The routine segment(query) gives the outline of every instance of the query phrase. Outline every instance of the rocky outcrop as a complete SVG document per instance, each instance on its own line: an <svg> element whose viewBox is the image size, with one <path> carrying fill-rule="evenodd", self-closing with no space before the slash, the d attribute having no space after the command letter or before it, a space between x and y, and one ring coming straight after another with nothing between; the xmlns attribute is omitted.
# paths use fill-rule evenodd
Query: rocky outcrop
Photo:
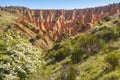
<svg viewBox="0 0 120 80"><path fill-rule="evenodd" d="M120 3L116 4L111 4L107 6L91 8L82 9L66 10L35 10L25 9L21 10L23 9L16 10L18 14L19 13L21 15L23 23L25 21L26 21L30 23L31 23L36 26L37 29L39 29L39 31L35 33L37 34L41 34L44 35L44 39L45 43L49 46L49 43L52 42L58 42L65 38L67 36L75 35L77 33L86 31L92 28L93 26L92 24L97 21L99 21L106 16L110 16L116 13L120 13ZM18 22L21 22L19 19Z"/></svg>

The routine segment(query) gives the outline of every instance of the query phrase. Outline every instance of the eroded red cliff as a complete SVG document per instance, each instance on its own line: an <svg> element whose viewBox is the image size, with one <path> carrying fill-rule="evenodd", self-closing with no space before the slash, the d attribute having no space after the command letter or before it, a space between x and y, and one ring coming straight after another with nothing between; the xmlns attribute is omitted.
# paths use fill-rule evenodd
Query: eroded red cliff
<svg viewBox="0 0 120 80"><path fill-rule="evenodd" d="M116 13L120 13L120 3L118 4L112 4L107 6L91 8L82 9L66 10L30 10L24 9L26 10L17 10L17 11L21 16L23 19L18 20L18 22L24 25L24 24L26 21L30 23L31 23L36 26L37 30L32 30L35 34L39 34L44 35L44 39L43 39L47 46L49 46L49 43L54 42L58 42L65 38L67 34L67 36L75 35L77 33L86 31L92 28L93 26L92 24L97 21L99 21L106 16L110 16Z"/></svg>

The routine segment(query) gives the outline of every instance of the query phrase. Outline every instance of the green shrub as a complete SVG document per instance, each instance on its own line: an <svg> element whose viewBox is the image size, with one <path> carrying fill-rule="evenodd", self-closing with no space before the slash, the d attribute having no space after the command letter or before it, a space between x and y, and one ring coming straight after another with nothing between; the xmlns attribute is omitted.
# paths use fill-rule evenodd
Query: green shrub
<svg viewBox="0 0 120 80"><path fill-rule="evenodd" d="M96 33L104 30L108 30L110 28L106 26L101 26L99 27L93 28L90 32L91 34L95 34Z"/></svg>
<svg viewBox="0 0 120 80"><path fill-rule="evenodd" d="M110 43L108 45L109 52L110 51L116 50L120 48L120 44L119 41L115 42L115 41L110 41Z"/></svg>
<svg viewBox="0 0 120 80"><path fill-rule="evenodd" d="M61 48L62 46L62 48L58 49L60 50L56 51L55 56L54 57L56 61L61 61L71 54L71 47L70 49L69 45L62 44Z"/></svg>
<svg viewBox="0 0 120 80"><path fill-rule="evenodd" d="M50 51L49 49L45 56L46 61L47 60L51 59L53 61L49 62L52 63L59 62L63 60L68 56L69 56L66 50L64 49L66 48L61 48L57 50L51 49ZM56 49L57 49L57 48L56 47Z"/></svg>
<svg viewBox="0 0 120 80"><path fill-rule="evenodd" d="M111 20L109 16L106 16L102 19L105 21L110 21Z"/></svg>
<svg viewBox="0 0 120 80"><path fill-rule="evenodd" d="M98 38L103 39L107 42L111 40L117 40L120 36L119 32L120 34L120 32L118 28L117 27L111 28L113 27L101 26L103 27L96 28L91 31L91 34L93 34Z"/></svg>
<svg viewBox="0 0 120 80"><path fill-rule="evenodd" d="M36 35L36 39L38 40L42 37L39 33L39 35Z"/></svg>
<svg viewBox="0 0 120 80"><path fill-rule="evenodd" d="M74 46L76 47L73 49L71 58L73 63L78 63L82 61L84 53L78 46Z"/></svg>
<svg viewBox="0 0 120 80"><path fill-rule="evenodd" d="M61 79L59 80L76 80L77 73L77 69L75 65L69 64L71 65L67 65L63 66L63 67L61 71Z"/></svg>
<svg viewBox="0 0 120 80"><path fill-rule="evenodd" d="M116 26L120 27L120 21L118 20L116 20L112 23L115 24L116 24Z"/></svg>
<svg viewBox="0 0 120 80"><path fill-rule="evenodd" d="M86 35L88 34L80 36L79 41L78 39L78 43L76 43L81 50L86 54L88 55L88 56L99 52L105 48L105 44L104 41L101 40L97 38L92 35Z"/></svg>
<svg viewBox="0 0 120 80"><path fill-rule="evenodd" d="M115 69L119 64L119 58L120 58L118 54L113 52L111 53L106 54L105 59L104 57L105 62L109 65L107 66L111 66L111 70Z"/></svg>
<svg viewBox="0 0 120 80"><path fill-rule="evenodd" d="M112 23L115 24L116 24L120 21L118 20L116 20Z"/></svg>
<svg viewBox="0 0 120 80"><path fill-rule="evenodd" d="M61 61L66 58L66 54L65 56L64 52L59 51L59 53L58 51L54 57L55 61L59 61L57 62Z"/></svg>
<svg viewBox="0 0 120 80"><path fill-rule="evenodd" d="M106 41L115 40L118 38L118 33L116 33L112 31L106 30L108 31L101 32L103 33L101 37Z"/></svg>
<svg viewBox="0 0 120 80"><path fill-rule="evenodd" d="M102 26L103 25L102 21L98 21L100 22L97 22L99 26Z"/></svg>
<svg viewBox="0 0 120 80"><path fill-rule="evenodd" d="M32 47L32 45L28 42L19 37L19 35L15 35L15 32L14 34L14 38L8 34L4 35L0 35L0 80L26 80L30 77L31 77L34 72L36 72L36 69L41 66L42 62L40 55L40 50L36 48Z"/></svg>
<svg viewBox="0 0 120 80"><path fill-rule="evenodd" d="M57 50L61 48L60 44L58 42L57 44L53 46L52 50Z"/></svg>
<svg viewBox="0 0 120 80"><path fill-rule="evenodd" d="M34 44L35 40L36 39L30 39L29 42L32 42L30 43Z"/></svg>
<svg viewBox="0 0 120 80"><path fill-rule="evenodd" d="M72 51L71 45L72 47L71 42L72 41L68 40L61 43L62 44L57 43L52 49L48 50L48 51L45 56L46 59L48 59L48 58L53 60L53 62L58 62L63 60L67 57L71 55Z"/></svg>
<svg viewBox="0 0 120 80"><path fill-rule="evenodd" d="M113 73L115 72L108 74L104 76L102 80L119 80L119 73Z"/></svg>
<svg viewBox="0 0 120 80"><path fill-rule="evenodd" d="M77 69L76 69L75 65L70 65L69 72L69 79L67 80L76 80L77 73Z"/></svg>
<svg viewBox="0 0 120 80"><path fill-rule="evenodd" d="M60 43L58 43L54 45L52 49L47 50L45 56L44 55L45 60L49 60L50 59L54 60L55 57L53 56L58 56L56 54L61 47Z"/></svg>
<svg viewBox="0 0 120 80"><path fill-rule="evenodd" d="M102 49L103 51L106 47L105 42L104 41L97 38L90 34L83 34L85 35L81 35L73 39L72 42L74 45L72 50L72 54L71 58L73 63L78 63L82 61L91 55L95 54L101 51ZM74 42L75 41L77 42Z"/></svg>
<svg viewBox="0 0 120 80"><path fill-rule="evenodd" d="M114 76L116 75L112 76L109 76L103 79L106 80L119 80L118 76Z"/></svg>

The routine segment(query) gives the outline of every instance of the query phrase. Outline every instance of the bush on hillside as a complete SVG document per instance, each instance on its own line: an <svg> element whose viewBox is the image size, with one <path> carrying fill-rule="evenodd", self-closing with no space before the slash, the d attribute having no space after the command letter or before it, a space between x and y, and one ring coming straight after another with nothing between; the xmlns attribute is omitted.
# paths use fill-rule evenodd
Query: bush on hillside
<svg viewBox="0 0 120 80"><path fill-rule="evenodd" d="M58 62L64 60L67 56L71 55L72 50L71 47L72 46L70 42L68 41L69 42L66 41L60 44L59 43L55 45L52 49L48 50L47 54L45 56L46 59L52 59L54 63L55 62Z"/></svg>
<svg viewBox="0 0 120 80"><path fill-rule="evenodd" d="M117 20L113 21L113 24L117 24L119 21L120 20Z"/></svg>
<svg viewBox="0 0 120 80"><path fill-rule="evenodd" d="M87 34L79 36L79 39L78 37L74 39L77 40L75 45L72 51L72 55L71 58L73 63L78 63L82 61L89 56L95 54L99 52L105 48L105 44L104 41L101 40L97 38L92 35L87 35Z"/></svg>
<svg viewBox="0 0 120 80"><path fill-rule="evenodd" d="M65 44L61 47L63 48L61 48L57 51L56 52L54 56L55 61L59 61L57 62L61 61L71 54L71 50L69 46L70 45L65 45Z"/></svg>
<svg viewBox="0 0 120 80"><path fill-rule="evenodd" d="M108 22L109 21L111 20L109 16L105 16L103 19L103 20Z"/></svg>
<svg viewBox="0 0 120 80"><path fill-rule="evenodd" d="M71 55L72 63L78 63L82 61L83 60L84 52L77 46L75 46L72 52L72 57Z"/></svg>
<svg viewBox="0 0 120 80"><path fill-rule="evenodd" d="M19 35L15 35L15 32L14 34L14 38L12 37L13 35L12 36L8 34L4 35L0 35L0 80L29 80L29 79L32 75L35 71L36 73L36 69L41 66L42 62L40 55L40 51L37 49L32 47L30 43L27 42L27 41L20 38Z"/></svg>
<svg viewBox="0 0 120 80"><path fill-rule="evenodd" d="M61 48L60 43L57 43L57 44L53 46L52 50L57 50Z"/></svg>
<svg viewBox="0 0 120 80"><path fill-rule="evenodd" d="M100 22L97 22L99 26L102 26L103 25L102 21L98 21Z"/></svg>
<svg viewBox="0 0 120 80"><path fill-rule="evenodd" d="M119 20L116 20L112 22L114 23L112 24L116 24L116 26L120 27L120 21Z"/></svg>
<svg viewBox="0 0 120 80"><path fill-rule="evenodd" d="M48 61L46 60L50 61L47 63L48 65L51 64L56 64L54 63L59 62L63 60L68 56L70 55L66 55L64 52L58 51L51 51L49 55L49 52L48 55L45 55L45 60ZM53 53L52 54L52 52L53 52ZM50 57L51 56L53 57Z"/></svg>
<svg viewBox="0 0 120 80"><path fill-rule="evenodd" d="M114 53L110 53L106 54L105 59L104 57L105 62L110 66L107 67L111 66L111 69L109 70L112 70L116 68L119 64L119 61L120 55L117 55L119 54L112 52Z"/></svg>
<svg viewBox="0 0 120 80"><path fill-rule="evenodd" d="M110 73L104 76L102 80L119 80L120 76L119 78L119 72L112 72L114 73Z"/></svg>
<svg viewBox="0 0 120 80"><path fill-rule="evenodd" d="M112 28L112 27L103 26L103 27L96 28L91 31L91 34L93 34L98 38L103 39L107 42L111 40L117 40L120 36L120 30L119 32L120 29L116 27Z"/></svg>
<svg viewBox="0 0 120 80"><path fill-rule="evenodd" d="M88 54L88 56L99 52L105 48L105 44L104 41L101 40L97 38L92 35L86 35L88 34L84 35L80 36L80 37L77 43L75 44L79 47L77 48L81 48L79 49L82 50L87 56Z"/></svg>
<svg viewBox="0 0 120 80"><path fill-rule="evenodd" d="M28 41L33 44L34 44L35 40L34 38L33 38Z"/></svg>
<svg viewBox="0 0 120 80"><path fill-rule="evenodd" d="M64 52L59 51L59 53L58 51L54 57L55 61L59 62L60 61L61 61L66 58L66 54L65 56Z"/></svg>
<svg viewBox="0 0 120 80"><path fill-rule="evenodd" d="M62 69L61 70L61 79L59 80L76 80L77 73L77 69L75 65L70 64L68 65L64 65Z"/></svg>
<svg viewBox="0 0 120 80"><path fill-rule="evenodd" d="M42 36L39 34L40 35L36 35L36 38L37 40L41 39Z"/></svg>
<svg viewBox="0 0 120 80"><path fill-rule="evenodd" d="M32 26L31 31L36 31L36 29L37 28L33 27Z"/></svg>

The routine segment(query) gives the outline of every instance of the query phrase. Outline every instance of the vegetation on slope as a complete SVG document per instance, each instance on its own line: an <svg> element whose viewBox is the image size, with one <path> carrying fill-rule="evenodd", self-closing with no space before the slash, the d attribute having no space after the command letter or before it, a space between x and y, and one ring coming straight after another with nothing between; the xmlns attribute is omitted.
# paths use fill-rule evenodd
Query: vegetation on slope
<svg viewBox="0 0 120 80"><path fill-rule="evenodd" d="M26 39L27 40L31 42L31 44L37 47L42 48L46 48L46 45L44 41L44 36L43 35L39 33L39 29L34 25L33 25L30 23L26 21L24 22L20 21L18 21L22 19L22 17L20 17L20 15L16 13L10 13L5 11L1 11L0 9L0 32L2 29L5 33L6 32L10 29L13 30L19 30L20 32L21 37Z"/></svg>
<svg viewBox="0 0 120 80"><path fill-rule="evenodd" d="M10 29L7 33L3 34L1 32L0 37L0 80L24 80L28 79L29 80L30 78L43 63L43 61L41 55L41 51L39 49L32 47L32 46L28 41L21 38L18 34L18 32L14 32L11 30Z"/></svg>
<svg viewBox="0 0 120 80"><path fill-rule="evenodd" d="M17 20L17 15L8 13L9 12L0 11L0 29L2 29L2 30L7 28L8 25L13 25L11 24L15 23L16 18Z"/></svg>
<svg viewBox="0 0 120 80"><path fill-rule="evenodd" d="M95 27L88 32L86 33L81 33L75 36L65 40L60 43L58 43L51 49L46 52L45 59L47 61L46 70L49 70L50 73L49 73L48 79L52 80L52 78L56 80L115 80L119 80L120 78L120 73L119 75L120 69L120 63L119 65L120 58L119 60L120 54L120 28L118 24L120 23L120 19L119 14L115 14L114 16L108 17L108 16L103 19L102 21L98 22L95 23ZM74 68L70 69L69 68L70 66L74 66ZM71 73L72 70L74 74ZM73 79L72 76L73 76L75 78ZM64 72L62 71L63 69L64 71Z"/></svg>
<svg viewBox="0 0 120 80"><path fill-rule="evenodd" d="M39 49L31 45L31 44L25 37L25 35L23 36L24 33L22 33L14 28L14 24L16 24L16 19L18 18L16 14L12 14L7 12L1 11L0 12L0 80L31 80L31 79L35 80L36 78L35 74L37 74L38 72L44 64L43 58L42 57L42 53L41 49ZM41 72L39 72L39 76L41 75Z"/></svg>
<svg viewBox="0 0 120 80"><path fill-rule="evenodd" d="M109 17L105 17L102 21L98 22L95 23L95 27L88 32L84 33L77 34L76 36L68 37L65 39L60 43L56 43L53 47L53 48L44 52L44 61L43 58L42 51L39 49L32 46L26 38L20 37L24 35L23 34L15 29L11 28L10 26L15 23L14 19L18 18L14 15L7 13L3 14L0 14L0 21L1 19L0 26L0 76L0 80L52 80L119 80L120 78L120 28L119 23L120 25L120 18L119 14ZM34 39L31 39L30 42L34 40L38 40L43 37L41 36L43 35L36 35L32 34L32 38L34 35ZM34 30L34 26L30 26L32 25L28 23L26 25L22 25L27 27L23 29L30 29ZM6 14L7 15L9 15L7 20ZM29 30L28 33L30 32Z"/></svg>

